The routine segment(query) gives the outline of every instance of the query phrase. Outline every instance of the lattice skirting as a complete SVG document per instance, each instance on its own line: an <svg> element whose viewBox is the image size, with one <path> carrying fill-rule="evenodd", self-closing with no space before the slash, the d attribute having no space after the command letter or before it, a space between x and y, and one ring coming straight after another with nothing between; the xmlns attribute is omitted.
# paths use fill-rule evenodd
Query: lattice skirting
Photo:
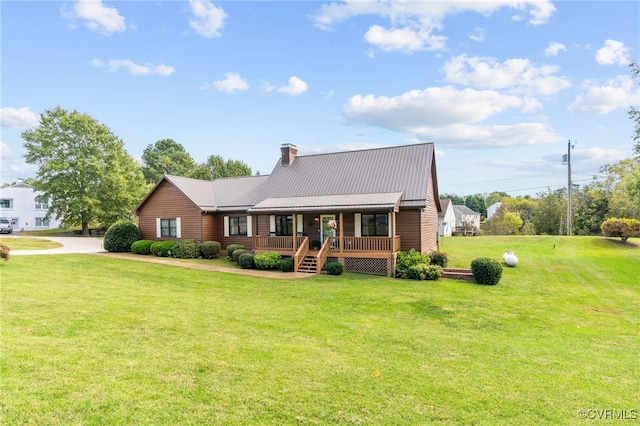
<svg viewBox="0 0 640 426"><path fill-rule="evenodd" d="M394 267L388 264L390 263L388 259L370 258L343 258L344 270L350 272L356 272L368 274L388 276L389 274L389 269ZM338 262L341 260L337 257L327 257L326 262Z"/></svg>

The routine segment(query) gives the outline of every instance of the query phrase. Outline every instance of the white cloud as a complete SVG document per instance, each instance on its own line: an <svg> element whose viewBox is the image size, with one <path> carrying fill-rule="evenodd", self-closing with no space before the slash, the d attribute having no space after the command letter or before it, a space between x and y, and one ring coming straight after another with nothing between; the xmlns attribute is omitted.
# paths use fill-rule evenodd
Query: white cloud
<svg viewBox="0 0 640 426"><path fill-rule="evenodd" d="M249 86L247 82L237 73L224 73L225 78L222 80L218 80L214 82L212 86L207 85L202 88L208 88L212 87L217 90L230 93L235 91L242 90L248 90Z"/></svg>
<svg viewBox="0 0 640 426"><path fill-rule="evenodd" d="M110 60L105 63L105 62L99 59L94 59L91 63L94 68L106 68L110 72L117 72L120 68L124 68L128 69L130 74L135 76L144 75L158 75L164 77L169 76L175 72L175 67L164 65L165 64L155 65L147 63L141 65L136 63L129 59L115 60Z"/></svg>
<svg viewBox="0 0 640 426"><path fill-rule="evenodd" d="M280 92L289 94L293 96L297 96L307 91L308 87L307 83L301 79L295 76L293 76L288 79L289 85L287 86L280 87L276 89L279 93Z"/></svg>
<svg viewBox="0 0 640 426"><path fill-rule="evenodd" d="M485 37L485 31L483 28L477 27L473 29L473 31L468 34L468 38L473 41L477 42L481 42L484 41Z"/></svg>
<svg viewBox="0 0 640 426"><path fill-rule="evenodd" d="M224 26L225 20L228 16L221 7L217 7L209 1L203 0L189 0L191 10L193 17L189 20L189 24L198 34L208 38L221 37L221 31Z"/></svg>
<svg viewBox="0 0 640 426"><path fill-rule="evenodd" d="M567 51L567 49L565 45L554 41L549 43L548 47L545 49L544 53L546 57L552 56L556 56L562 51Z"/></svg>
<svg viewBox="0 0 640 426"><path fill-rule="evenodd" d="M15 180L18 175L22 173L23 169L20 167L21 159L18 159L11 150L11 148L4 142L0 141L0 157L2 160L0 163L0 175L2 178L2 183L7 183Z"/></svg>
<svg viewBox="0 0 640 426"><path fill-rule="evenodd" d="M534 25L546 23L555 11L553 4L547 0L499 0L488 2L455 2L443 1L421 2L395 1L370 1L348 0L323 5L312 18L316 26L324 30L329 30L336 24L358 16L373 15L388 20L388 25L372 25L365 34L365 39L370 43L386 51L398 50L409 52L420 50L445 50L446 37L433 34L442 29L446 16L467 12L476 12L486 16L502 8L510 8L528 13L530 17L529 22ZM482 34L474 34L473 39L478 41Z"/></svg>
<svg viewBox="0 0 640 426"><path fill-rule="evenodd" d="M446 80L453 83L497 90L502 88L510 94L549 95L553 94L572 86L567 78L554 75L560 70L557 66L543 65L537 68L527 59L510 59L498 64L495 58L485 57L469 57L463 54L452 58L446 62L443 68Z"/></svg>
<svg viewBox="0 0 640 426"><path fill-rule="evenodd" d="M27 107L18 108L6 107L4 108L0 108L0 126L12 129L19 129L33 127L37 127L39 124L39 117Z"/></svg>
<svg viewBox="0 0 640 426"><path fill-rule="evenodd" d="M622 75L607 81L601 85L591 79L584 82L583 86L587 91L583 94L579 95L572 104L568 107L568 111L573 113L578 112L595 112L602 115L606 114L618 109L626 109L633 105L637 105L640 99L640 88L635 87L631 77Z"/></svg>
<svg viewBox="0 0 640 426"><path fill-rule="evenodd" d="M106 34L110 34L116 32L122 32L126 30L127 26L125 22L125 18L121 16L116 8L104 6L101 0L78 0L73 7L71 12L62 11L62 16L69 19L80 19L85 21L86 27L94 31Z"/></svg>
<svg viewBox="0 0 640 426"><path fill-rule="evenodd" d="M602 48L598 49L596 53L596 61L601 65L613 65L615 64L624 66L628 66L631 60L628 54L629 52L628 48L621 42L607 39Z"/></svg>

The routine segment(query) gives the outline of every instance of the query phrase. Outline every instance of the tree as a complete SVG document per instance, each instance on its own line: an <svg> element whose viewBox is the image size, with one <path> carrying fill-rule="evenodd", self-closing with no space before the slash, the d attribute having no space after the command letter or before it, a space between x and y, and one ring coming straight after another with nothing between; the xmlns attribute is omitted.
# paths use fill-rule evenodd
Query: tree
<svg viewBox="0 0 640 426"><path fill-rule="evenodd" d="M221 156L213 155L208 157L206 162L198 165L189 177L206 180L212 180L227 177L250 176L252 172L250 167L244 163L238 160L232 160L230 159L226 161Z"/></svg>
<svg viewBox="0 0 640 426"><path fill-rule="evenodd" d="M567 212L566 195L566 189L562 188L555 191L547 190L547 192L538 194L538 199L532 220L535 227L536 232L540 234L557 235L561 233L561 226L563 215ZM566 217L564 222L566 224Z"/></svg>
<svg viewBox="0 0 640 426"><path fill-rule="evenodd" d="M442 199L450 199L452 204L455 205L465 205L464 202L464 198L456 195L454 194L440 194L439 198Z"/></svg>
<svg viewBox="0 0 640 426"><path fill-rule="evenodd" d="M574 221L576 234L581 235L599 235L601 231L600 226L608 216L609 212L609 208L610 192L606 191L598 185L591 184L576 192L577 206L575 212L576 216Z"/></svg>
<svg viewBox="0 0 640 426"><path fill-rule="evenodd" d="M466 197L464 201L464 205L485 217L487 216L487 211L483 195L478 194L474 194L476 195L471 195Z"/></svg>
<svg viewBox="0 0 640 426"><path fill-rule="evenodd" d="M640 220L628 218L611 218L604 222L601 227L604 236L609 237L620 237L623 242L626 242L630 238L634 237L636 238L640 237Z"/></svg>
<svg viewBox="0 0 640 426"><path fill-rule="evenodd" d="M640 219L640 196L636 196L636 191L640 192L640 156L637 157L624 159L619 162L612 165L605 165L599 171L606 174L606 178L600 182L595 182L590 185L594 187L606 192L608 198L609 210L607 217L627 217ZM634 187L634 181L639 182Z"/></svg>
<svg viewBox="0 0 640 426"><path fill-rule="evenodd" d="M196 164L192 157L187 153L182 145L171 139L162 139L153 144L149 144L144 150L142 156L143 164L142 169L144 176L146 182L155 184L164 174L168 174L180 176L191 176L196 170Z"/></svg>
<svg viewBox="0 0 640 426"><path fill-rule="evenodd" d="M501 202L504 198L508 198L509 196L510 195L505 192L494 191L487 196L485 200L485 204L486 206L490 206L497 202Z"/></svg>
<svg viewBox="0 0 640 426"><path fill-rule="evenodd" d="M140 168L125 150L123 142L106 127L88 115L75 111L69 111L56 107L40 115L40 123L37 128L25 131L21 135L25 142L25 162L39 166L36 178L33 182L34 189L43 193L43 198L50 199L50 207L46 217L54 216L61 221L62 227L81 226L83 235L88 236L90 223L98 223L109 226L114 220L129 217L132 210L147 190Z"/></svg>
<svg viewBox="0 0 640 426"><path fill-rule="evenodd" d="M634 123L634 134L633 138L636 143L634 147L636 154L640 156L640 111L632 106L628 112L630 118ZM640 66L634 59L629 65L633 78L637 78L640 77Z"/></svg>

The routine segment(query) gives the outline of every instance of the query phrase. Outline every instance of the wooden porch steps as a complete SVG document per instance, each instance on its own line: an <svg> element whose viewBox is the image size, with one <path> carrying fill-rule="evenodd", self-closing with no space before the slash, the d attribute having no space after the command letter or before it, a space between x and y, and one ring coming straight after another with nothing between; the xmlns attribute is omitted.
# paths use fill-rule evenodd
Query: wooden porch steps
<svg viewBox="0 0 640 426"><path fill-rule="evenodd" d="M312 256L306 255L299 267L298 268L298 272L310 273L314 273L315 274L317 270L317 261L315 256Z"/></svg>
<svg viewBox="0 0 640 426"><path fill-rule="evenodd" d="M474 277L470 269L454 268L443 268L444 274L444 278L464 280L470 281L474 281Z"/></svg>

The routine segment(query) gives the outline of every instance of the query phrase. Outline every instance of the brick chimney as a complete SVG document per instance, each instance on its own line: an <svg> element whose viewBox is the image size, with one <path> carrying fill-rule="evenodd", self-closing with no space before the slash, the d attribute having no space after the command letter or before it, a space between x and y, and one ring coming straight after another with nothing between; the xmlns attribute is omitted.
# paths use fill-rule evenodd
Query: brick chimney
<svg viewBox="0 0 640 426"><path fill-rule="evenodd" d="M288 166L292 164L296 155L298 151L297 147L292 144L286 143L281 145L281 166Z"/></svg>

